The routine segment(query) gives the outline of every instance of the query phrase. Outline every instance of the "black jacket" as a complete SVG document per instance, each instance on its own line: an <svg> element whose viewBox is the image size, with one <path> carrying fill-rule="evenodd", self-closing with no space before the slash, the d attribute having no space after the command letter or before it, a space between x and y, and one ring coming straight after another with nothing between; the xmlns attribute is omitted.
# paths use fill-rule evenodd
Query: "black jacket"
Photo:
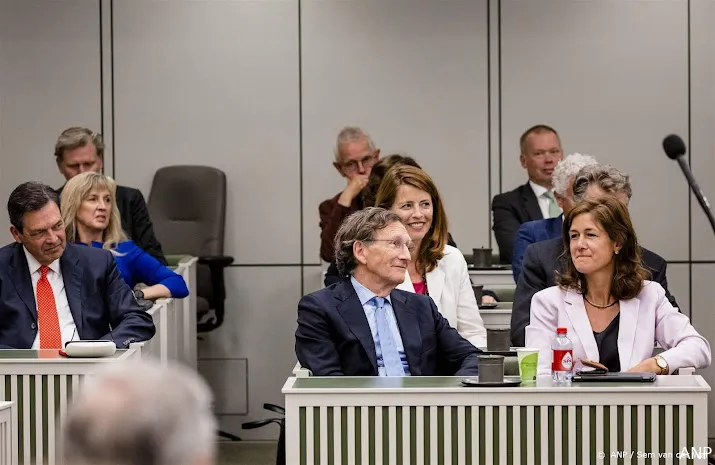
<svg viewBox="0 0 715 465"><path fill-rule="evenodd" d="M511 263L513 247L517 232L521 224L530 221L544 219L535 194L528 182L513 190L495 196L492 201L493 223L493 228L499 249L501 263Z"/></svg>
<svg viewBox="0 0 715 465"><path fill-rule="evenodd" d="M167 265L161 246L155 235L148 209L142 194L138 189L118 185L116 196L117 205L121 216L122 228L137 245L164 265ZM64 186L57 190L58 195L60 195Z"/></svg>
<svg viewBox="0 0 715 465"><path fill-rule="evenodd" d="M518 281L515 293L511 317L511 333L512 345L516 347L523 347L525 343L525 328L530 322L530 306L533 295L542 290L556 285L555 272L564 270L563 242L562 238L555 238L531 244L526 250L522 266L522 271ZM673 306L678 307L675 299L669 292L667 284L666 271L667 263L662 257L642 247L641 249L643 264L652 274L651 280L659 283L664 288L667 298Z"/></svg>

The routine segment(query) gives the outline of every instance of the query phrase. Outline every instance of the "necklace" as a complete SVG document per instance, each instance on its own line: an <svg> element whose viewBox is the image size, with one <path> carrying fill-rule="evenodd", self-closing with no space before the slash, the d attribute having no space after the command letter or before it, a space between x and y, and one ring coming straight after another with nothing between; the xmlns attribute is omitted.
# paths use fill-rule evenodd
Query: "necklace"
<svg viewBox="0 0 715 465"><path fill-rule="evenodd" d="M618 300L614 300L614 302L610 304L603 306L592 303L585 295L583 297L585 301L591 305L592 306L601 309L605 309L614 306L617 302L618 304Z"/></svg>

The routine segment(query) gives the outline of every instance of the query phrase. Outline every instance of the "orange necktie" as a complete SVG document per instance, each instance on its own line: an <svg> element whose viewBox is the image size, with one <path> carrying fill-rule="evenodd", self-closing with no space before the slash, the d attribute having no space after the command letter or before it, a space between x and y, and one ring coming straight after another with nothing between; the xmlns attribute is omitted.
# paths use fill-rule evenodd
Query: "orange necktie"
<svg viewBox="0 0 715 465"><path fill-rule="evenodd" d="M41 276L37 284L37 305L38 321L40 337L40 349L61 349L62 342L56 305L52 288L47 277L49 267L45 266L40 266Z"/></svg>

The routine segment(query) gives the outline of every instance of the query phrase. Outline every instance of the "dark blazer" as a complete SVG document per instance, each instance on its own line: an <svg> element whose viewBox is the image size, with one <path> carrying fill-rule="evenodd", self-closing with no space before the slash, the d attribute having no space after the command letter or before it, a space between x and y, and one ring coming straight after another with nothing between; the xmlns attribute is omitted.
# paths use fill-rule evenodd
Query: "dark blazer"
<svg viewBox="0 0 715 465"><path fill-rule="evenodd" d="M493 228L499 249L501 263L510 263L515 237L520 224L530 221L544 219L535 194L528 182L511 191L497 195L493 199L492 203L493 221Z"/></svg>
<svg viewBox="0 0 715 465"><path fill-rule="evenodd" d="M525 345L525 328L530 322L530 313L531 301L534 294L542 290L556 285L555 273L564 269L563 242L561 237L531 244L526 250L520 277L517 283L511 317L511 332L512 346L521 347ZM675 298L668 292L666 273L667 263L662 257L642 247L641 249L643 264L652 274L651 280L659 283L665 291L665 295L673 306L678 307Z"/></svg>
<svg viewBox="0 0 715 465"><path fill-rule="evenodd" d="M378 376L378 371L375 347L368 321L350 279L345 279L335 284L303 297L298 304L298 324L295 347L297 357L302 366L309 369L317 376ZM411 374L415 376L453 375L460 376L472 376L477 374L477 355L480 351L457 333L439 313L433 301L429 297L394 289L390 296Z"/></svg>
<svg viewBox="0 0 715 465"><path fill-rule="evenodd" d="M511 262L514 281L517 282L520 275L525 251L530 244L550 239L562 237L563 214L558 217L526 222L520 226L514 244Z"/></svg>
<svg viewBox="0 0 715 465"><path fill-rule="evenodd" d="M155 235L147 206L142 194L138 189L117 185L116 199L121 218L122 228L137 245L146 252L157 259L162 265L167 265L161 246ZM64 186L57 190L58 195L60 195Z"/></svg>
<svg viewBox="0 0 715 465"><path fill-rule="evenodd" d="M81 246L68 243L60 260L60 264L68 303L80 338L113 340L119 348L127 348L130 343L148 340L154 335L155 329L151 316L139 307L131 291L119 274L113 256L109 251ZM14 243L0 249L0 348L30 349L37 334L37 308L29 269L22 244Z"/></svg>

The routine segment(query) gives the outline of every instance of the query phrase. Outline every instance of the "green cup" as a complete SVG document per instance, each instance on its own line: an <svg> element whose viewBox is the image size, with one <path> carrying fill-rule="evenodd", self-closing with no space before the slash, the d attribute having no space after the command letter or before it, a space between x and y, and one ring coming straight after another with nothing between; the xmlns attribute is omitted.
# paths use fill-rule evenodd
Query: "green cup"
<svg viewBox="0 0 715 465"><path fill-rule="evenodd" d="M516 348L518 360L519 374L522 381L532 381L536 379L538 363L538 356L539 350L531 348Z"/></svg>

